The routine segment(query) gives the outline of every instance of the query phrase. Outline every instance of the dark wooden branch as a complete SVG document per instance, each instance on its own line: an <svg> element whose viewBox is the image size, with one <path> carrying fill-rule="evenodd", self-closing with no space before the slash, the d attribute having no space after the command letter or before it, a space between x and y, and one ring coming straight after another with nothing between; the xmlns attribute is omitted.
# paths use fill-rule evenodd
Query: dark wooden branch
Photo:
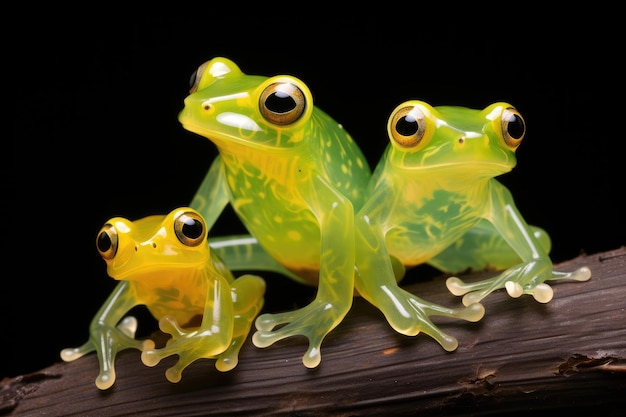
<svg viewBox="0 0 626 417"><path fill-rule="evenodd" d="M449 354L428 336L405 337L394 332L378 311L362 299L356 299L350 314L327 338L322 346L322 364L316 369L306 369L301 362L306 340L293 338L264 349L257 349L249 341L241 352L239 366L228 373L217 372L211 360L197 361L186 370L179 384L168 383L163 374L175 358L151 368L142 365L138 351L124 351L118 356L116 385L104 393L93 385L98 369L97 357L93 354L71 363L59 363L35 373L2 380L0 390L0 411L12 416L49 415L226 415L307 415L412 415L416 414L443 415L510 413L533 410L533 414L557 410L593 411L593 415L618 415L626 409L626 247L614 251L580 257L558 265L559 270L571 270L587 264L592 270L592 280L583 283L565 282L554 284L554 298L549 304L539 304L529 296L511 300L502 290L484 300L486 315L479 323L471 323L435 318L436 323L459 340L459 349ZM443 276L430 281L411 285L408 289L428 300L451 306L460 305L460 299L447 293ZM489 274L477 273L462 277L469 281Z"/></svg>

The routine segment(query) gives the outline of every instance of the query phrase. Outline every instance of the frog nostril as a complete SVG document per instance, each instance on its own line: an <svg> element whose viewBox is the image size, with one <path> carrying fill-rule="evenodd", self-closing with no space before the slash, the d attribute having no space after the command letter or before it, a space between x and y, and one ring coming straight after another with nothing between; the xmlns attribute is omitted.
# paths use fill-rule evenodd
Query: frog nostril
<svg viewBox="0 0 626 417"><path fill-rule="evenodd" d="M134 245L136 246L134 248L136 253L138 250L138 245Z"/></svg>
<svg viewBox="0 0 626 417"><path fill-rule="evenodd" d="M155 242L153 242L152 245L153 248L156 248L157 246Z"/></svg>
<svg viewBox="0 0 626 417"><path fill-rule="evenodd" d="M458 142L459 144L463 144L465 140L465 138L466 137L463 136L459 137Z"/></svg>

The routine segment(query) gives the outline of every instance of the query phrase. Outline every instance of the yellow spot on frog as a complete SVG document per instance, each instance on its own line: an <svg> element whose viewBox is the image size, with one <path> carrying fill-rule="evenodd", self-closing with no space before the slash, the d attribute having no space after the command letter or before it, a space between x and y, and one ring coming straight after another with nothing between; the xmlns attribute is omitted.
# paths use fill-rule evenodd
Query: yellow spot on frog
<svg viewBox="0 0 626 417"><path fill-rule="evenodd" d="M288 233L289 238L295 241L297 241L301 240L302 236L301 236L300 232L299 232L295 230L290 230Z"/></svg>

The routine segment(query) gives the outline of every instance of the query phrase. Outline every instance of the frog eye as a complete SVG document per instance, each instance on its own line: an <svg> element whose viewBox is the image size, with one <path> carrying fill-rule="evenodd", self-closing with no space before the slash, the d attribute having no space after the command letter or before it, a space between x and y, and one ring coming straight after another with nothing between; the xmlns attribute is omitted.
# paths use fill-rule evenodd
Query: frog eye
<svg viewBox="0 0 626 417"><path fill-rule="evenodd" d="M503 112L501 118L502 135L506 145L513 149L517 148L524 137L526 130L525 122L522 116L515 108L506 108Z"/></svg>
<svg viewBox="0 0 626 417"><path fill-rule="evenodd" d="M278 82L268 85L262 92L259 99L259 105L261 113L266 119L272 123L279 125L287 125L295 122L304 114L306 106L306 101L304 92L294 84L287 82Z"/></svg>
<svg viewBox="0 0 626 417"><path fill-rule="evenodd" d="M101 229L97 236L96 241L96 246L98 251L104 260L109 260L115 257L118 247L118 237L116 229L111 224L107 223Z"/></svg>
<svg viewBox="0 0 626 417"><path fill-rule="evenodd" d="M210 61L208 61L199 66L197 70L191 74L189 81L189 85L190 89L189 92L190 94L194 93L198 89L202 76L208 65Z"/></svg>
<svg viewBox="0 0 626 417"><path fill-rule="evenodd" d="M426 116L420 107L415 105L400 107L395 110L389 118L388 129L391 139L398 145L405 148L414 147L420 143L425 136L427 123Z"/></svg>
<svg viewBox="0 0 626 417"><path fill-rule="evenodd" d="M193 247L197 246L204 242L206 237L206 227L203 218L198 214L194 212L183 212L174 219L174 230L176 235L180 242L187 246Z"/></svg>

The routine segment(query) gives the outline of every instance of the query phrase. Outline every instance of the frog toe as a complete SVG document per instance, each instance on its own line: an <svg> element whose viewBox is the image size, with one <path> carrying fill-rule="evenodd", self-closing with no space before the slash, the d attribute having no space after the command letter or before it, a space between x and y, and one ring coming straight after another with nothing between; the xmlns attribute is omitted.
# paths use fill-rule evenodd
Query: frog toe
<svg viewBox="0 0 626 417"><path fill-rule="evenodd" d="M468 306L475 304L478 304L489 294L483 291L471 291L473 292L469 292L463 296L462 301L463 305Z"/></svg>
<svg viewBox="0 0 626 417"><path fill-rule="evenodd" d="M182 378L182 371L184 368L179 367L178 364L166 370L165 374L166 378L169 382L176 383L180 382Z"/></svg>
<svg viewBox="0 0 626 417"><path fill-rule="evenodd" d="M535 300L541 303L547 303L551 301L553 297L553 290L550 285L543 283L537 285L532 288L525 290L524 292L533 296Z"/></svg>
<svg viewBox="0 0 626 417"><path fill-rule="evenodd" d="M255 326L257 330L261 331L266 332L270 331L279 325L289 322L289 318L286 313L272 314L267 313L257 317L255 321Z"/></svg>
<svg viewBox="0 0 626 417"><path fill-rule="evenodd" d="M308 368L312 369L317 367L321 362L321 342L319 343L310 343L307 351L302 358L303 365Z"/></svg>
<svg viewBox="0 0 626 417"><path fill-rule="evenodd" d="M458 309L458 313L454 316L471 322L478 322L483 318L485 313L485 309L483 305L477 302L469 304L466 308Z"/></svg>
<svg viewBox="0 0 626 417"><path fill-rule="evenodd" d="M79 347L73 348L66 348L60 351L60 355L61 359L66 362L74 361L75 360L94 350L93 344L90 342L88 342L83 345Z"/></svg>
<svg viewBox="0 0 626 417"><path fill-rule="evenodd" d="M270 346L277 341L281 339L281 338L277 332L265 330L257 330L252 337L252 341L255 346L259 348L264 348Z"/></svg>
<svg viewBox="0 0 626 417"><path fill-rule="evenodd" d="M587 267L586 266L580 268L573 272L571 277L569 278L578 281L588 281L591 277L591 270Z"/></svg>
<svg viewBox="0 0 626 417"><path fill-rule="evenodd" d="M467 284L457 277L449 277L446 281L446 286L451 293L456 296L460 296L465 294L470 290Z"/></svg>
<svg viewBox="0 0 626 417"><path fill-rule="evenodd" d="M591 270L586 266L578 269L572 272L559 272L553 271L553 277L549 280L569 280L578 281L582 282L587 281L591 278Z"/></svg>
<svg viewBox="0 0 626 417"><path fill-rule="evenodd" d="M197 355L190 353L179 354L179 358L176 364L166 370L165 375L168 381L174 383L178 383L182 378L182 373L188 366L199 358Z"/></svg>
<svg viewBox="0 0 626 417"><path fill-rule="evenodd" d="M151 367L156 366L163 358L160 353L158 349L148 349L141 352L141 360L144 364L145 365Z"/></svg>
<svg viewBox="0 0 626 417"><path fill-rule="evenodd" d="M216 360L215 365L216 369L222 372L226 372L231 370L235 368L238 364L238 354L238 353L221 356Z"/></svg>
<svg viewBox="0 0 626 417"><path fill-rule="evenodd" d="M457 339L451 336L444 333L440 333L436 335L431 335L442 347L445 351L452 352L458 348L458 343Z"/></svg>
<svg viewBox="0 0 626 417"><path fill-rule="evenodd" d="M505 286L506 290L510 297L514 298L518 298L524 293L524 289L523 288L519 283L512 281L507 281L506 283L505 281Z"/></svg>
<svg viewBox="0 0 626 417"><path fill-rule="evenodd" d="M114 368L111 367L109 370L101 372L99 376L95 379L95 384L99 390L106 390L113 386L116 379L116 374Z"/></svg>

